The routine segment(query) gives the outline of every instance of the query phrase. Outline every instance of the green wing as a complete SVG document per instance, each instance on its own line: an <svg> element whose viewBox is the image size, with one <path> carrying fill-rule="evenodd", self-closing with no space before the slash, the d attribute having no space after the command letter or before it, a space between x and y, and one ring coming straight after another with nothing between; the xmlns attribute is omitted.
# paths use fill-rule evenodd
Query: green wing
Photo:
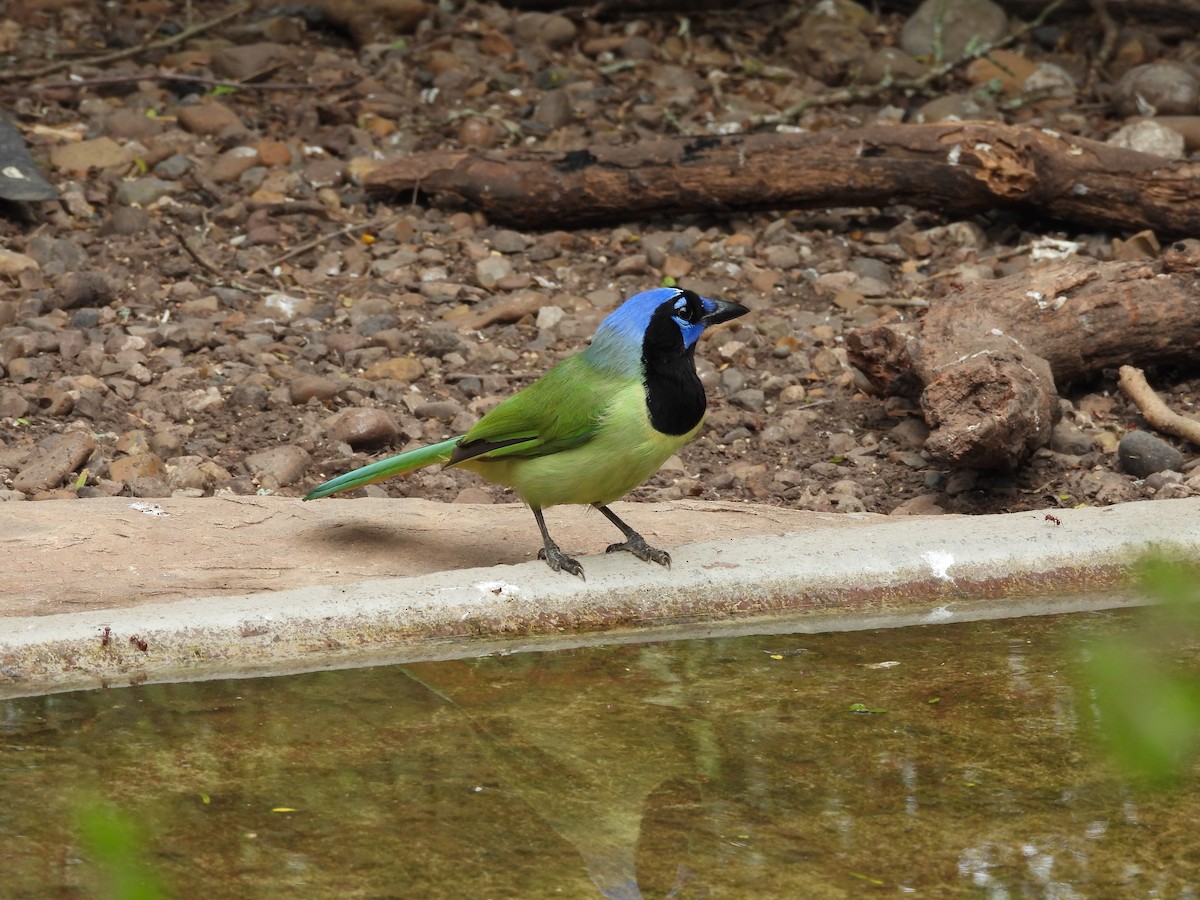
<svg viewBox="0 0 1200 900"><path fill-rule="evenodd" d="M529 458L554 453L585 443L595 435L617 390L628 383L628 379L615 373L598 370L579 354L564 360L524 390L504 401L488 413L463 436L447 464L451 465L471 459Z"/></svg>

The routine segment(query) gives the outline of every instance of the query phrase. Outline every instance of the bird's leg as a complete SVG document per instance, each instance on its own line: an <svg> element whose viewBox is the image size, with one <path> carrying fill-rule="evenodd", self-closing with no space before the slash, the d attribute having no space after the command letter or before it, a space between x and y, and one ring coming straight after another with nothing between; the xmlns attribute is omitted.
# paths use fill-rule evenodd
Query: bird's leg
<svg viewBox="0 0 1200 900"><path fill-rule="evenodd" d="M563 571L586 580L582 566L579 562L563 553L548 532L541 509L537 507L532 507L532 511L543 538L544 546L538 553L538 558L546 560L551 569L555 571Z"/></svg>
<svg viewBox="0 0 1200 900"><path fill-rule="evenodd" d="M671 557L667 551L648 545L642 536L626 523L606 506L597 504L592 504L624 534L626 541L622 543L616 543L609 546L606 552L627 551L644 561L653 561L670 569Z"/></svg>

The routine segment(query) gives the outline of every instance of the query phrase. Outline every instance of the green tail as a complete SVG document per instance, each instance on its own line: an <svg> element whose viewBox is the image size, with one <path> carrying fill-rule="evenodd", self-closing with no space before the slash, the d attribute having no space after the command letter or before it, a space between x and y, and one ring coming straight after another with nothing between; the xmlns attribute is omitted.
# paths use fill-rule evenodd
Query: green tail
<svg viewBox="0 0 1200 900"><path fill-rule="evenodd" d="M303 499L307 501L381 481L435 463L448 461L460 438L454 437L436 444L420 448L364 466L327 481L308 492Z"/></svg>

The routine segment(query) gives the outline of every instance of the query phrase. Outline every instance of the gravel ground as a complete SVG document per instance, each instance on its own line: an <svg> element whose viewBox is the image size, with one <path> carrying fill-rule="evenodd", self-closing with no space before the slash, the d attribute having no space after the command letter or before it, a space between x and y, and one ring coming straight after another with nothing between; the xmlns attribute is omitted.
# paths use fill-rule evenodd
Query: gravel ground
<svg viewBox="0 0 1200 900"><path fill-rule="evenodd" d="M0 81L0 97L59 199L4 207L0 261L0 500L212 495L216 493L301 495L316 483L385 454L462 432L493 405L584 345L597 323L627 296L671 279L707 295L739 300L754 312L705 338L697 357L711 406L704 434L633 495L637 499L722 498L821 510L894 513L995 512L1193 495L1200 487L1183 453L1147 435L1164 469L1142 479L1121 471L1117 442L1141 422L1107 372L1090 383L1061 386L1063 415L1051 445L1015 474L939 470L921 454L926 428L913 404L875 396L847 361L843 335L886 314L917 315L923 302L973 281L1019 272L1049 238L1099 258L1157 253L1156 241L995 214L959 221L934 211L892 206L634 221L613 228L523 233L490 225L481 215L366 195L359 178L373 160L420 150L530 146L551 148L738 130L814 91L869 77L870 66L919 67L920 15L873 14L848 2L821 5L829 14L764 3L738 13L657 14L599 20L468 3L436 11L417 3L390 3L387 23L328 5L293 17L256 9L180 42L179 32L233 9L221 3L155 3L107 5L0 4L0 49L10 75L65 58L70 70ZM999 70L964 69L922 91L808 110L789 126L813 129L969 114L1054 127L1102 139L1120 135L1130 96L1191 97L1157 111L1195 114L1200 83L1190 66L1195 40L1134 25L1120 30L1113 57L1099 75L1088 66L1101 36L1085 17L1038 29L1004 53ZM465 472L426 470L365 492L487 504L515 498ZM1151 369L1151 382L1183 413L1196 405L1195 372ZM100 62L100 55L138 46L148 36L170 45ZM992 4L961 2L982 29ZM1152 64L1159 81L1147 88L1140 65ZM217 82L248 79L258 85L230 90Z"/></svg>

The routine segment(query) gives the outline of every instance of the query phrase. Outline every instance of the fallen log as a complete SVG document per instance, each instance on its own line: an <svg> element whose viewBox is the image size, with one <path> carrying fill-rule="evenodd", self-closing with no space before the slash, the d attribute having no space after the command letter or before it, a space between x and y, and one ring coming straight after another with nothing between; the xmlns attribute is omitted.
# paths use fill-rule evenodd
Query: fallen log
<svg viewBox="0 0 1200 900"><path fill-rule="evenodd" d="M1173 161L1043 129L997 123L976 122L881 126L810 133L762 133L661 139L627 146L598 146L565 152L532 150L431 152L386 161L364 177L366 188L409 198L417 191L440 205L481 210L495 223L525 228L571 228L660 215L909 203L957 216L1011 206L1036 214L1124 232L1150 228L1164 238L1200 234L1200 161Z"/></svg>
<svg viewBox="0 0 1200 900"><path fill-rule="evenodd" d="M924 316L913 322L884 321L846 335L850 359L881 392L919 400L931 432L924 448L935 462L962 468L1013 470L1047 441L1058 410L1056 386L1123 364L1149 365L1200 360L1200 240L1185 240L1168 247L1158 261L1110 262L1073 258L988 282L979 282L932 301Z"/></svg>

